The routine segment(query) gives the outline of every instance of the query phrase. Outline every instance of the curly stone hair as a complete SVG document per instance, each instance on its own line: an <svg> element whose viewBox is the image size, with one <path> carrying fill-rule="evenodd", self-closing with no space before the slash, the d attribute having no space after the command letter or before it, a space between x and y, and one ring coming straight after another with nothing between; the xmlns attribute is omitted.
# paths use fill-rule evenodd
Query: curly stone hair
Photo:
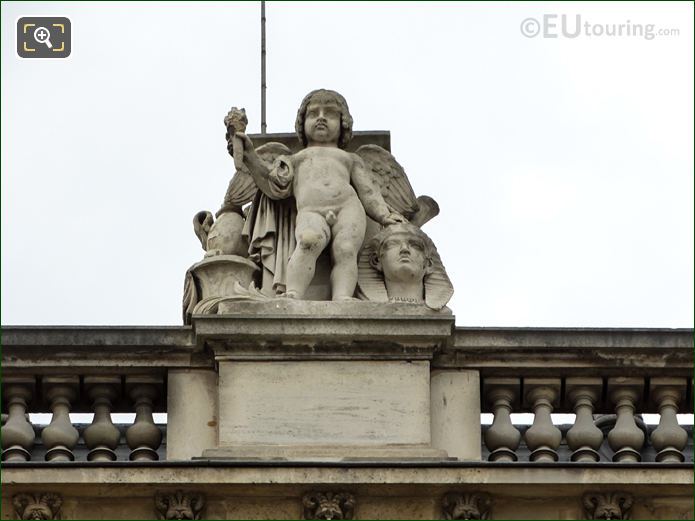
<svg viewBox="0 0 695 521"><path fill-rule="evenodd" d="M304 148L308 145L304 131L304 126L306 110L312 100L319 100L329 102L334 102L339 106L341 113L341 132L338 143L339 148L344 149L352 138L352 130L353 120L346 101L342 95L335 91L324 89L317 89L307 94L301 103L297 113L295 128L298 138Z"/></svg>

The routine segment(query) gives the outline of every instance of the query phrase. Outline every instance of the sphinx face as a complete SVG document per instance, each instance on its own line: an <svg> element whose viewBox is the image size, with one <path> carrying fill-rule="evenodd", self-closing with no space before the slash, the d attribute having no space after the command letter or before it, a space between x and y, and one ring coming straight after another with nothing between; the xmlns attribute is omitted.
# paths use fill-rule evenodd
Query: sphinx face
<svg viewBox="0 0 695 521"><path fill-rule="evenodd" d="M395 233L387 238L382 244L380 252L380 260L386 282L392 281L404 283L411 283L421 285L427 268L427 261L424 241L420 238L411 234L401 233Z"/></svg>

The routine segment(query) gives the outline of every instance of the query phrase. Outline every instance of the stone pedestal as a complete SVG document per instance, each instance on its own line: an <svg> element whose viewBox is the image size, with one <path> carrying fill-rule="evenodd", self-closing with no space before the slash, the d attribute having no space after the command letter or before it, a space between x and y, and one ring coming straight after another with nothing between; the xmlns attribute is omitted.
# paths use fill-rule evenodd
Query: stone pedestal
<svg viewBox="0 0 695 521"><path fill-rule="evenodd" d="M167 432L167 460L187 460L200 455L203 450L217 444L218 424L218 376L215 371L203 369L170 369L168 373L168 391L167 402L168 424L169 428Z"/></svg>
<svg viewBox="0 0 695 521"><path fill-rule="evenodd" d="M385 305L367 302L344 303L274 300L266 302L231 303L225 307L226 315L194 316L193 323L199 345L214 352L219 372L219 418L218 443L203 452L203 458L248 459L279 459L313 461L333 461L363 459L440 460L449 456L444 448L432 445L430 381L430 359L451 335L453 316L448 312L434 312L423 307L404 304Z"/></svg>
<svg viewBox="0 0 695 521"><path fill-rule="evenodd" d="M431 373L431 431L432 443L435 448L446 451L449 456L462 460L480 461L481 457L480 398L480 377L478 371L468 370L440 370Z"/></svg>

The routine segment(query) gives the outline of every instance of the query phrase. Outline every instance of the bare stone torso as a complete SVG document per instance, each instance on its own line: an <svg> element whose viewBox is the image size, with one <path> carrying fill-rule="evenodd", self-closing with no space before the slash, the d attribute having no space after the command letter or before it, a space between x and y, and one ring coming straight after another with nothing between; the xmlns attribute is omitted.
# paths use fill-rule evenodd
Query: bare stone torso
<svg viewBox="0 0 695 521"><path fill-rule="evenodd" d="M293 189L298 211L315 211L321 213L331 210L336 212L351 199L357 199L357 194L350 183L351 168L354 160L351 154L338 148L330 147L309 147L297 153L293 158L295 174L293 185Z"/></svg>

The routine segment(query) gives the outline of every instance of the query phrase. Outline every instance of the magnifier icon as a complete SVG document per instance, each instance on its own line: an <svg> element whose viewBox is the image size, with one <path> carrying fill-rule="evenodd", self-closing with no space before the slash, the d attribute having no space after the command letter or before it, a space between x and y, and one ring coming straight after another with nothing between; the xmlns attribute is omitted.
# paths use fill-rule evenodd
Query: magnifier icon
<svg viewBox="0 0 695 521"><path fill-rule="evenodd" d="M39 43L43 43L50 49L54 48L53 47L50 41L50 31L42 26L35 29L34 34L34 39Z"/></svg>

